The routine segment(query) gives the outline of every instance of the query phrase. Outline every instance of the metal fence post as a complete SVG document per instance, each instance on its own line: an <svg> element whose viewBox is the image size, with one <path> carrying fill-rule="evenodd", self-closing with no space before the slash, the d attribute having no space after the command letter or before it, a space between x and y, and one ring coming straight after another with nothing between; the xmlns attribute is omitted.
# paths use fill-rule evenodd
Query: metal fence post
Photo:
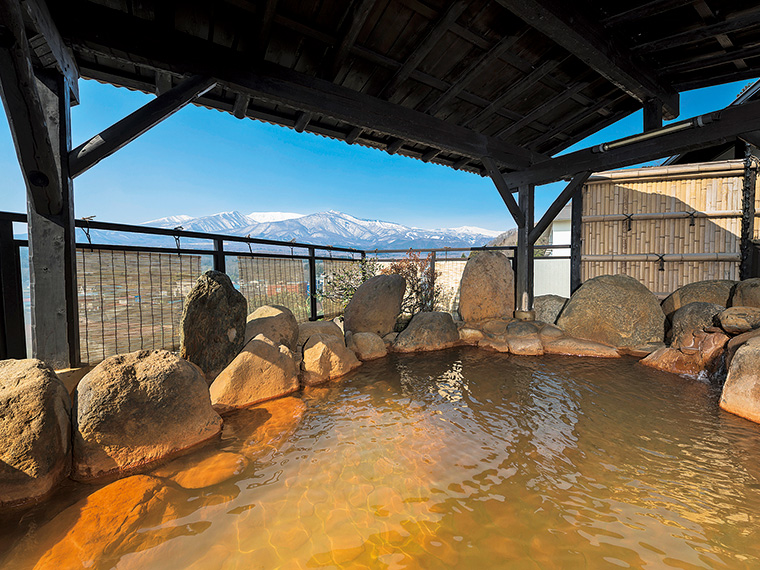
<svg viewBox="0 0 760 570"><path fill-rule="evenodd" d="M308 261L309 265L309 283L310 321L315 321L318 319L317 308L317 294L316 290L317 284L316 268L315 249L314 247L308 247L309 257Z"/></svg>
<svg viewBox="0 0 760 570"><path fill-rule="evenodd" d="M0 359L16 358L21 359L26 358L26 339L23 309L23 295L19 249L14 242L13 233L13 222L9 220L0 220L0 287L2 294L0 301Z"/></svg>
<svg viewBox="0 0 760 570"><path fill-rule="evenodd" d="M214 270L224 273L226 273L226 260L224 252L224 239L214 239L214 252L213 256Z"/></svg>

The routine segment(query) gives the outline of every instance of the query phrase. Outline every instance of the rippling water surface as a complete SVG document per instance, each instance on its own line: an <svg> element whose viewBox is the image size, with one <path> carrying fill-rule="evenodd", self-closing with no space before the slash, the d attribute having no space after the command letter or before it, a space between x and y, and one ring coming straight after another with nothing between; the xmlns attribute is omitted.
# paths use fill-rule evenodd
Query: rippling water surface
<svg viewBox="0 0 760 570"><path fill-rule="evenodd" d="M341 381L271 405L270 411L254 410L230 418L218 448L250 458L233 478L190 491L178 485L184 481L157 470L160 493L147 495L142 510L128 501L95 501L95 487L70 485L46 504L3 519L0 565L4 568L87 566L94 568L453 568L760 568L760 427L720 411L715 387L646 369L630 358L619 361L554 357L520 358L463 348L424 355L396 356L367 364ZM256 445L253 429L269 416L279 423L265 446ZM98 545L87 546L87 535ZM59 558L49 553L62 548Z"/></svg>

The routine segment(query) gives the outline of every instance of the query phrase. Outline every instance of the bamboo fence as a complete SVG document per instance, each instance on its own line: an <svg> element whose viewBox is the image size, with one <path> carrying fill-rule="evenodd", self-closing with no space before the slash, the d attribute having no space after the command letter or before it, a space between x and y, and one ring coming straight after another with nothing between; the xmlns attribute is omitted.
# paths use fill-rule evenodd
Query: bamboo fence
<svg viewBox="0 0 760 570"><path fill-rule="evenodd" d="M656 294L661 297L690 282L711 279L739 279L742 200L744 181L744 161L736 160L699 164L614 171L598 174L589 179L583 190L583 233L581 275L583 281L600 275L622 273L636 278ZM755 217L754 238L760 237L760 225ZM756 211L760 211L759 193L756 197Z"/></svg>

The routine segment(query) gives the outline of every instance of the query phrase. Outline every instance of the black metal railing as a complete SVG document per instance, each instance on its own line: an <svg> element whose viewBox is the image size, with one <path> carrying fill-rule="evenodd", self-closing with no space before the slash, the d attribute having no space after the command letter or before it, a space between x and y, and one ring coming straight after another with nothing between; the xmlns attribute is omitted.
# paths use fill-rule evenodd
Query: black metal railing
<svg viewBox="0 0 760 570"><path fill-rule="evenodd" d="M199 274L210 268L227 273L248 301L250 311L264 304L286 305L300 321L337 317L344 307L323 294L329 276L370 255L385 265L411 252L429 254L445 290L440 310L456 311L458 304L458 287L467 258L462 255L473 251L498 250L514 258L514 246L476 246L467 248L397 249L365 251L353 248L237 236L135 225L110 223L83 219L75 221L77 232L76 254L81 362L94 363L111 355L134 350L160 348L178 351L180 322L184 300ZM24 358L27 354L27 340L30 336L31 292L28 264L28 243L21 230L14 236L14 224L26 224L26 215L0 212L0 283L3 293L0 309L0 358ZM570 246L537 246L535 250L568 248Z"/></svg>

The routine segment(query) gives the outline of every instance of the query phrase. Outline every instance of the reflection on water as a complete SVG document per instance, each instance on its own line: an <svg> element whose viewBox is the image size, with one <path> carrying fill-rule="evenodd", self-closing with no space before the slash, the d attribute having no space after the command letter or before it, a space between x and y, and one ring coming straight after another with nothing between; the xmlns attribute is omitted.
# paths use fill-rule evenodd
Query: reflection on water
<svg viewBox="0 0 760 570"><path fill-rule="evenodd" d="M423 355L395 356L369 363L342 381L230 417L221 444L144 476L134 477L100 489L72 484L46 504L1 519L0 564L3 568L85 567L98 568L447 568L760 568L760 469L760 427L719 411L714 387L647 369L630 360L616 361L551 357L532 359L461 349Z"/></svg>

